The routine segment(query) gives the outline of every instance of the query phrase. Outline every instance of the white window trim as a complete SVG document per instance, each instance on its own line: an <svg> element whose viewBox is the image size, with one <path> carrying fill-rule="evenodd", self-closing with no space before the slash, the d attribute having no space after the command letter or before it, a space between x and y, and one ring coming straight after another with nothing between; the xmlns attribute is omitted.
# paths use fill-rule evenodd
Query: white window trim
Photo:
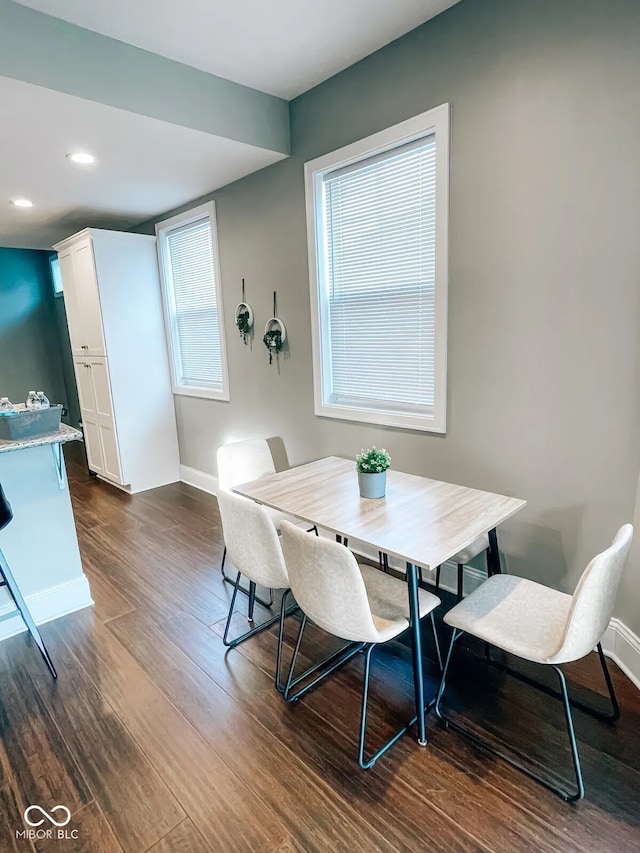
<svg viewBox="0 0 640 853"><path fill-rule="evenodd" d="M226 401L230 399L224 316L219 258L217 224L215 202L211 201L157 223L155 227L165 325L171 370L172 390L175 395L188 396ZM171 278L167 274L166 244L163 233L180 225L185 225L204 218L206 215L210 220L218 314L219 333L221 345L221 353L223 388L219 390L204 387L186 386L178 384L176 369L178 345L174 317L174 311L169 309L173 298L169 291Z"/></svg>
<svg viewBox="0 0 640 853"><path fill-rule="evenodd" d="M448 248L450 104L444 104L345 147L305 163L305 182L311 306L314 393L315 412L318 416L441 433L446 431L447 376ZM322 307L320 301L321 258L317 248L322 226L322 180L326 173L435 133L436 141L435 331L435 385L433 416L348 407L324 403L323 382L322 336L320 321Z"/></svg>

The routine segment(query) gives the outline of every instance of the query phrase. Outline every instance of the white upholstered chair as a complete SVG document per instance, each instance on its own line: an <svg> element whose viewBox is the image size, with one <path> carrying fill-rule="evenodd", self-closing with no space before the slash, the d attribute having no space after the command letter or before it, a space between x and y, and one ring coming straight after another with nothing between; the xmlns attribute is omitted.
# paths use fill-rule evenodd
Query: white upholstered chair
<svg viewBox="0 0 640 853"><path fill-rule="evenodd" d="M273 474L276 470L270 447L266 439L249 439L220 446L217 451L217 462L219 491L231 492L233 486L252 481ZM285 518L297 524L297 520L272 509L264 508L278 529L281 519ZM221 572L224 580L230 583L234 583L233 579L227 576L224 569L227 555L226 541L221 566ZM251 613L253 606L251 597Z"/></svg>
<svg viewBox="0 0 640 853"><path fill-rule="evenodd" d="M287 600L289 592L289 580L277 531L266 509L254 502L221 490L218 500L224 535L229 555L237 571L233 592L222 642L229 647L234 647L248 638L264 630L279 621L281 639L286 615L296 610L295 606L287 611ZM256 584L272 589L284 590L279 614L230 641L228 637L241 577L250 580L249 621L253 624L253 604ZM282 645L279 641L276 665L276 686L282 691L279 675Z"/></svg>
<svg viewBox="0 0 640 853"><path fill-rule="evenodd" d="M365 666L358 756L360 767L368 768L414 724L415 717L369 758L364 758L365 746L368 692L371 656L374 647L397 637L409 628L409 609L406 585L401 581L377 569L358 564L350 551L339 543L327 539L308 536L284 520L282 524L282 546L292 591L303 613L300 629L290 669L285 698L290 698L289 693L301 640L307 618L332 635L356 644L355 650L364 650ZM436 596L424 590L419 590L420 617L431 616L434 639L439 658L438 641L432 612L441 602ZM305 692L317 682L320 678L314 680L305 688ZM300 698L300 692L292 698Z"/></svg>
<svg viewBox="0 0 640 853"><path fill-rule="evenodd" d="M619 716L619 709L602 649L601 640L612 616L619 583L633 537L633 526L626 524L620 528L610 547L592 559L579 580L572 596L526 579L504 574L494 575L446 614L443 620L454 629L435 706L436 713L444 719L440 706L454 643L462 634L467 633L510 654L531 662L551 666L559 677L560 693L552 692L563 701L576 781L576 790L571 792L558 788L519 762L501 752L496 753L568 801L576 801L584 796L584 788L566 681L560 666L584 657L597 648L613 710L607 719L614 720ZM492 752L497 752L467 730L448 721L453 727L477 741Z"/></svg>

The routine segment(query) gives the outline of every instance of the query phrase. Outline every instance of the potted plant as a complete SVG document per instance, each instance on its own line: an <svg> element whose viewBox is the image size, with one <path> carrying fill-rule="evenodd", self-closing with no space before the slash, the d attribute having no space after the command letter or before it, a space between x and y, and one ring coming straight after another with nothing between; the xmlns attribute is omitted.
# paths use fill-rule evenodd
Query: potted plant
<svg viewBox="0 0 640 853"><path fill-rule="evenodd" d="M386 489L386 472L390 465L390 455L384 448L378 449L374 446L357 454L356 461L360 494L362 498L384 498Z"/></svg>
<svg viewBox="0 0 640 853"><path fill-rule="evenodd" d="M274 356L281 352L286 338L286 330L282 321L276 317L272 317L266 322L263 341L269 353L269 363L271 364Z"/></svg>

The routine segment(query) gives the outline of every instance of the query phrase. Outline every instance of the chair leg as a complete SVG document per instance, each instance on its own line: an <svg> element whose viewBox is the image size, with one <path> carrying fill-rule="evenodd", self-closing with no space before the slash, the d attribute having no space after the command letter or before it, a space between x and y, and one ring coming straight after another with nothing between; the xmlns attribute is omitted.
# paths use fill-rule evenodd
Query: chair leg
<svg viewBox="0 0 640 853"><path fill-rule="evenodd" d="M617 698L606 661L606 659L600 641L597 645L597 649L600 661L608 691L612 707L612 714L601 718L613 722L617 721L620 717L620 710Z"/></svg>
<svg viewBox="0 0 640 853"><path fill-rule="evenodd" d="M372 644L365 647L365 659L361 713L358 755L358 761L361 768L366 769L370 769L383 754L391 747L415 724L417 717L415 716L405 725L400 728L391 738L370 757L365 758L365 751L367 716L368 697L370 674L371 657L375 646Z"/></svg>
<svg viewBox="0 0 640 853"><path fill-rule="evenodd" d="M576 792L569 792L562 788L557 787L545 778L540 776L514 756L494 747L474 732L448 718L443 714L440 704L444 692L446 679L454 643L464 633L456 629L453 633L446 661L434 707L435 713L445 726L450 728L462 735L491 754L498 757L536 781L568 802L576 802L584 797L584 788L580 762L574 730L570 703L564 675L558 666L552 665L558 676L562 693L556 695L562 697L565 714L565 718L569 740L576 783Z"/></svg>
<svg viewBox="0 0 640 853"><path fill-rule="evenodd" d="M2 551L0 549L0 573L3 577L10 594L28 630L36 644L53 678L57 680L57 673L38 629L34 621L18 586L13 576Z"/></svg>
<svg viewBox="0 0 640 853"><path fill-rule="evenodd" d="M573 794L568 794L552 787L551 790L555 790L568 801L573 802L578 801L584 797L584 787L580 761L573 723L571 707L567 689L566 680L564 674L559 666L553 665L553 668L557 673L561 687L565 717L576 781L576 792Z"/></svg>
<svg viewBox="0 0 640 853"><path fill-rule="evenodd" d="M434 709L436 716L442 721L446 721L440 709L440 703L445 690L446 678L450 663L455 642L462 633L456 629L454 629L452 635L444 666L442 672L440 684L435 698Z"/></svg>
<svg viewBox="0 0 640 853"><path fill-rule="evenodd" d="M293 701L293 699L298 697L291 695L291 688L294 684L293 675L302 640L303 635L307 620L307 616L303 613L293 654L285 687L283 694L285 701Z"/></svg>
<svg viewBox="0 0 640 853"><path fill-rule="evenodd" d="M463 598L464 576L464 564L458 564L457 569L457 601L460 602Z"/></svg>
<svg viewBox="0 0 640 853"><path fill-rule="evenodd" d="M248 631L236 638L230 641L228 638L229 631L234 611L237 594L240 589L241 572L238 572L234 586L234 590L230 604L228 615L223 636L223 644L229 648L234 648L247 639L260 633L280 621L283 622L285 617L293 613L298 609L296 604L287 610L284 605L284 601L286 598L286 592L283 596L283 602L281 606L281 610L279 614L252 628Z"/></svg>
<svg viewBox="0 0 640 853"><path fill-rule="evenodd" d="M436 627L434 613L435 612L431 611L430 616L435 647L439 668L441 674L443 670L443 664L439 640Z"/></svg>
<svg viewBox="0 0 640 853"><path fill-rule="evenodd" d="M256 585L254 582L250 582L249 590L248 613L248 621L253 624L254 618L254 610L256 594Z"/></svg>
<svg viewBox="0 0 640 853"><path fill-rule="evenodd" d="M222 575L226 581L227 577L224 570L225 563L226 561L227 551L226 544L224 547L223 553L220 570Z"/></svg>
<svg viewBox="0 0 640 853"><path fill-rule="evenodd" d="M224 583L225 582L235 586L235 581L226 574L224 570L227 554L226 545L223 552L223 556L221 564L221 572ZM273 604L274 601L273 590L269 590L269 601L267 602L255 594L255 600L265 607L270 608ZM245 594L251 593L240 587L239 591Z"/></svg>
<svg viewBox="0 0 640 853"><path fill-rule="evenodd" d="M365 647L366 643L349 643L310 667L297 677L293 677L303 635L307 620L307 616L303 614L290 666L286 685L282 692L284 700L289 703L299 699L319 683L343 665ZM303 681L307 683L297 690L292 690ZM311 680L307 680L315 673L320 673Z"/></svg>
<svg viewBox="0 0 640 853"><path fill-rule="evenodd" d="M597 649L599 659L607 687L609 700L611 704L611 713L604 713L574 698L571 703L573 707L578 709L601 721L612 723L617 721L620 716L620 709L601 644L598 642ZM558 699L562 699L562 693L510 667L491 657L489 644L485 642L485 656L491 665L497 669L525 683L530 685L551 696Z"/></svg>
<svg viewBox="0 0 640 853"><path fill-rule="evenodd" d="M284 631L286 612L286 601L291 592L291 589L286 589L283 593L281 604L280 613L279 630L276 663L275 686L279 693L284 693L285 688L281 681L281 669L282 655L284 636Z"/></svg>

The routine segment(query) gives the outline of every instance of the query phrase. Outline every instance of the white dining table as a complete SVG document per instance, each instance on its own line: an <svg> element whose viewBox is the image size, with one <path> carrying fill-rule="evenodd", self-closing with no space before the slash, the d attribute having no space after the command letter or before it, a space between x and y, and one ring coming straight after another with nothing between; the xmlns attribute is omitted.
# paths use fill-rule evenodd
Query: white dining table
<svg viewBox="0 0 640 853"><path fill-rule="evenodd" d="M484 534L489 534L489 575L501 571L496 528L526 505L524 500L392 470L387 471L386 496L381 499L360 498L356 470L354 461L332 456L266 476L254 481L232 487L233 491L266 506L296 517L346 539L357 540L382 553L406 563L416 712L419 745L426 745L425 701L418 596L418 567L432 571Z"/></svg>

